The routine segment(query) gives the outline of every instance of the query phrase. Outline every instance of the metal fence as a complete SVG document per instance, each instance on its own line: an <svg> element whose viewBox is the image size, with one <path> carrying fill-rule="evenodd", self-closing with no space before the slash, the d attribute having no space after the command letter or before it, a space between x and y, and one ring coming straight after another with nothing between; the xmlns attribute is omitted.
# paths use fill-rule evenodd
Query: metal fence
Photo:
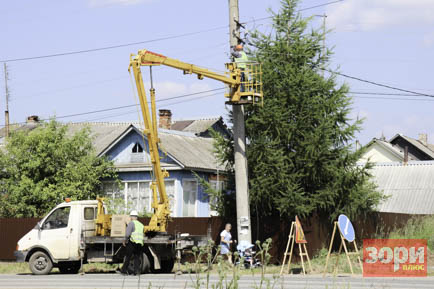
<svg viewBox="0 0 434 289"><path fill-rule="evenodd" d="M14 260L15 258L13 254L17 244L18 240L22 237L35 226L40 219L38 218L0 218L0 260Z"/></svg>

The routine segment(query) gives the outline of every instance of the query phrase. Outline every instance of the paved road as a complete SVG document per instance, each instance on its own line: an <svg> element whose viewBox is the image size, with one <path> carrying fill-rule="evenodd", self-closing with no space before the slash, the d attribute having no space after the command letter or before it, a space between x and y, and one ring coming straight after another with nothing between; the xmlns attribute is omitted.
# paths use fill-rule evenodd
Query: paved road
<svg viewBox="0 0 434 289"><path fill-rule="evenodd" d="M140 281L137 276L123 276L115 274L99 273L101 274L71 275L53 274L45 276L21 275L0 275L0 288L102 288L169 288L195 288L193 284L195 277L187 275L176 276L172 274L153 274L141 275ZM339 288L349 288L353 289L360 288L393 288L430 289L434 288L434 277L418 278L373 278L351 277L334 277L309 276L307 277L290 275L292 276L285 276L277 281L275 288L300 288L304 289L315 288L326 289ZM239 281L239 288L254 288L259 285L260 278L244 275ZM211 283L214 284L218 281L218 275L211 275ZM200 288L207 288L203 284ZM273 276L267 276L272 280ZM262 288L266 288L265 284Z"/></svg>

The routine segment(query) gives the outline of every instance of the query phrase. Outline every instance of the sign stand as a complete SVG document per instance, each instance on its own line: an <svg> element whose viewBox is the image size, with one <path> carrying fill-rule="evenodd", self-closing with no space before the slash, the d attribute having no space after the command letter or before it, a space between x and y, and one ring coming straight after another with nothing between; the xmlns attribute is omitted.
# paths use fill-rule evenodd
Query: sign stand
<svg viewBox="0 0 434 289"><path fill-rule="evenodd" d="M337 273L339 257L343 247L346 255L347 261L351 271L351 274L354 275L352 264L350 258L351 255L357 255L358 262L363 273L363 268L359 253L356 242L354 236L354 229L351 223L348 218L344 215L339 215L339 222L334 221L334 227L330 243L329 249L323 274L323 278L327 272L329 259L330 259L332 248L336 232L338 228L341 241L335 265L333 269L333 274L336 275ZM347 248L346 242L347 240L350 244L353 243L355 252L349 252ZM343 230L340 228L346 228ZM350 232L347 230L350 229Z"/></svg>
<svg viewBox="0 0 434 289"><path fill-rule="evenodd" d="M282 275L284 268L287 256L289 255L288 262L288 267L287 272L290 273L291 260L292 258L294 247L294 243L298 244L299 253L301 260L303 275L307 274L306 273L304 262L304 255L308 262L310 272L312 272L311 262L307 250L306 245L307 241L305 240L303 231L300 222L296 216L296 221L292 222L288 241L284 255L284 257L280 273ZM289 249L289 254L288 252Z"/></svg>

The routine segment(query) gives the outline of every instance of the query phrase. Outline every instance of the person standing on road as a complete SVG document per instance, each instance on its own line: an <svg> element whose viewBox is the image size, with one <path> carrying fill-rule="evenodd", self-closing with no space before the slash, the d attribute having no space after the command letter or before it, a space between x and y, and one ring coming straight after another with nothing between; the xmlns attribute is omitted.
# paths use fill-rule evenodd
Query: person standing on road
<svg viewBox="0 0 434 289"><path fill-rule="evenodd" d="M142 252L142 247L144 243L144 225L136 219L139 217L137 211L133 210L130 214L131 221L129 223L126 230L125 241L124 239L123 245L126 246L126 253L124 263L120 272L124 275L128 275L128 270L129 264L131 260L131 257L134 257L134 275L141 274L139 266L140 264L140 259Z"/></svg>
<svg viewBox="0 0 434 289"><path fill-rule="evenodd" d="M232 265L232 259L230 247L233 242L232 240L232 236L230 232L231 228L231 224L229 223L228 222L225 226L225 229L221 232L220 236L221 238L220 242L221 248L221 252L220 250L221 255L226 256L230 264L231 263Z"/></svg>

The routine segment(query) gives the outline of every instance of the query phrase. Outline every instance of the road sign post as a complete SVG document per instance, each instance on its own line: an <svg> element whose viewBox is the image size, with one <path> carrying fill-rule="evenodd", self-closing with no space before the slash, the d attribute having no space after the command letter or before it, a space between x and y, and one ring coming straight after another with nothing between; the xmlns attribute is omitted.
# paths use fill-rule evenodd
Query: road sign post
<svg viewBox="0 0 434 289"><path fill-rule="evenodd" d="M295 222L292 222L288 241L284 255L284 257L280 273L282 276L287 256L289 256L288 263L288 268L287 272L290 273L290 268L292 256L293 255L294 243L298 243L299 254L301 259L303 274L304 276L306 273L304 262L304 257L306 257L309 266L310 272L312 272L312 268L309 256L307 250L306 246L307 242L300 222L297 216L295 218Z"/></svg>
<svg viewBox="0 0 434 289"><path fill-rule="evenodd" d="M333 274L337 273L339 257L343 247L345 252L346 256L352 275L354 275L353 267L350 258L351 255L356 255L362 272L363 272L363 268L359 253L355 239L355 233L354 228L351 222L347 216L341 214L338 219L339 220L334 222L334 227L330 243L329 249L323 274L324 277L327 272L329 259L330 259L331 253L336 232L338 229L341 241L340 247L336 258L336 262L333 270ZM354 244L354 252L349 252L347 248L346 242Z"/></svg>

